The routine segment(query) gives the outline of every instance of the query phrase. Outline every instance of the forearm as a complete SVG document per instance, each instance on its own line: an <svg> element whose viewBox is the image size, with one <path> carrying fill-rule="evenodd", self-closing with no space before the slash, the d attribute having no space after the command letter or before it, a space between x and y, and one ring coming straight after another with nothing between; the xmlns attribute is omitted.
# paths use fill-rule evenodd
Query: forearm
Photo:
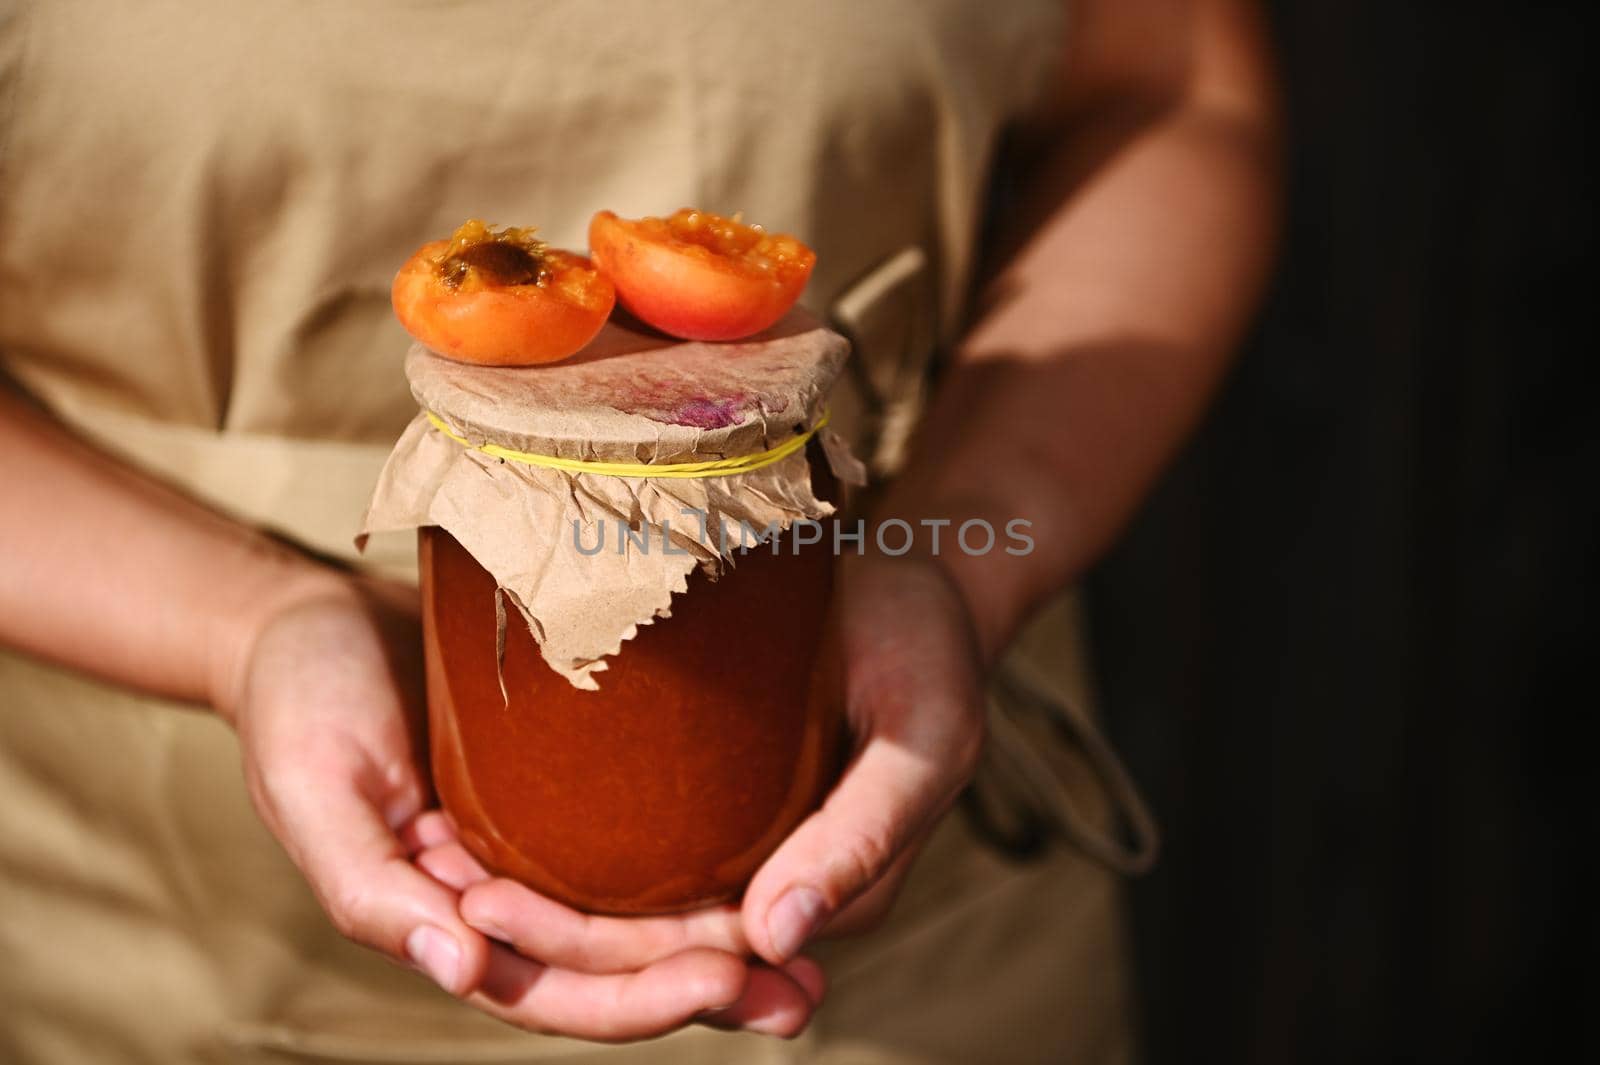
<svg viewBox="0 0 1600 1065"><path fill-rule="evenodd" d="M62 427L0 387L0 500L0 642L107 680L155 694L226 708L233 703L232 686L256 631L273 613L305 598L346 594L341 578L255 531L233 522L82 443Z"/></svg>
<svg viewBox="0 0 1600 1065"><path fill-rule="evenodd" d="M1203 410L1257 298L1268 265L1275 213L1275 126L1265 86L1220 94L1202 82L1163 112L1138 124L1115 151L1084 175L1084 154L1097 151L1094 136L1074 137L1042 170L1045 189L1070 187L995 284L997 304L965 338L924 424L907 473L887 501L887 512L963 520L979 516L1001 530L1014 517L1029 521L1035 550L1022 558L996 550L978 556L946 548L940 557L968 599L986 656L997 654L1033 605L1080 574L1110 543Z"/></svg>

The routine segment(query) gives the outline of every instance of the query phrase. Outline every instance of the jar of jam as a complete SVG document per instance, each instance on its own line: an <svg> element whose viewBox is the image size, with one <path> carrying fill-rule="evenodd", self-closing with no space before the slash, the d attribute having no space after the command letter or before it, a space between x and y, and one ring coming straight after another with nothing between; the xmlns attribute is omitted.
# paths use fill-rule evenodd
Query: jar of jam
<svg viewBox="0 0 1600 1065"><path fill-rule="evenodd" d="M435 789L467 849L490 870L589 913L664 914L733 899L787 834L818 805L839 772L844 724L834 687L820 661L833 575L832 541L815 526L802 538L792 522L831 513L836 470L848 479L856 473L836 440L811 440L824 416L821 398L843 357L842 339L808 322L744 344L713 345L626 338L570 364L524 369L466 367L415 349L406 367L425 412L397 445L368 518L368 531L412 524L418 531L432 766ZM728 546L725 529L738 521L769 536L743 552Z"/></svg>

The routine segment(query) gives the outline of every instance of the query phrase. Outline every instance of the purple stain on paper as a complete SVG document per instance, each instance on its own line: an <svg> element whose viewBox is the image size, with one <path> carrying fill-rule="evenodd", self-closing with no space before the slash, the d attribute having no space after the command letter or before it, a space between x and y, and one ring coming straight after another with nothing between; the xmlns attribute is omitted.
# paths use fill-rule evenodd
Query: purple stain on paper
<svg viewBox="0 0 1600 1065"><path fill-rule="evenodd" d="M721 399L697 398L689 401L661 420L674 424L690 426L702 429L713 429L727 427L741 421L741 399Z"/></svg>
<svg viewBox="0 0 1600 1065"><path fill-rule="evenodd" d="M686 426L704 430L720 429L739 424L759 410L780 409L788 404L780 400L773 402L769 397L747 391L709 395L698 389L692 391L675 382L639 382L627 390L632 393L613 400L612 406L627 413L640 415L665 424Z"/></svg>
<svg viewBox="0 0 1600 1065"><path fill-rule="evenodd" d="M736 344L709 365L699 364L689 367L695 372L684 372L672 367L648 368L627 380L606 382L612 393L609 406L626 413L642 416L663 424L685 426L701 430L718 430L781 413L791 404L787 396L774 394L763 385L770 381L784 379L787 367L766 361L732 357L741 349Z"/></svg>
<svg viewBox="0 0 1600 1065"><path fill-rule="evenodd" d="M784 427L797 393L819 377L823 352L815 340L789 342L787 338L802 334L779 332L748 341L719 344L674 342L612 328L611 349L581 354L566 368L564 385L575 395L604 396L605 405L624 414L646 418L662 424L714 431L755 424Z"/></svg>

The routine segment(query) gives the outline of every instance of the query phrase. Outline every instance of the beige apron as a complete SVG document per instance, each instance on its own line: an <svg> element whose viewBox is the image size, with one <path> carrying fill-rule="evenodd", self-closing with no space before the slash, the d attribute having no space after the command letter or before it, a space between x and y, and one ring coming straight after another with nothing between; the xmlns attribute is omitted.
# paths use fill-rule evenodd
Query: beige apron
<svg viewBox="0 0 1600 1065"><path fill-rule="evenodd" d="M414 411L399 365L407 342L387 311L388 278L407 253L471 215L540 226L553 243L581 248L590 212L660 213L687 203L734 212L807 236L820 255L807 303L853 334L863 368L837 395L835 419L887 472L920 405L930 352L949 337L965 288L987 160L999 126L1041 98L1053 77L1064 25L1053 4L894 0L794 4L525 2L101 0L0 1L0 353L5 371L84 435L218 507L331 556L404 574L413 564L409 540L378 542L364 560L349 545L384 454ZM302 880L248 808L232 733L207 713L129 695L0 651L0 1062L190 1062L1111 1062L1130 1055L1122 938L1113 877L1063 845L1021 862L977 842L968 817L946 819L887 926L869 937L822 947L834 983L812 1030L792 1043L692 1029L653 1043L616 1049L523 1034L492 1021L332 932ZM993 750L987 816L1071 798L1088 825L1105 811L1084 759L1053 735L1046 715L1007 716ZM1024 636L996 698L1044 707L1081 693L1070 602L1063 599ZM1045 780L1040 752L1066 764Z"/></svg>

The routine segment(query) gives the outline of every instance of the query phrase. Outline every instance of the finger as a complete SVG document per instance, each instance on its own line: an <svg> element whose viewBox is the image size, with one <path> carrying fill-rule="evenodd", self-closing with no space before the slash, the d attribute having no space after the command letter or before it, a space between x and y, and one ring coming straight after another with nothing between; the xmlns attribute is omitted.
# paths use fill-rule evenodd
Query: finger
<svg viewBox="0 0 1600 1065"><path fill-rule="evenodd" d="M827 987L827 980L824 970L815 960L802 955L793 959L781 968L796 982L815 1006L820 1006L826 995Z"/></svg>
<svg viewBox="0 0 1600 1065"><path fill-rule="evenodd" d="M460 843L448 843L421 851L412 858L414 862L437 880L458 892L463 892L471 885L489 880L491 876Z"/></svg>
<svg viewBox="0 0 1600 1065"><path fill-rule="evenodd" d="M413 856L429 848L438 847L457 842L458 836L448 817L439 809L424 810L401 825L398 835L408 854Z"/></svg>
<svg viewBox="0 0 1600 1065"><path fill-rule="evenodd" d="M882 877L830 918L816 935L823 939L857 935L874 929L880 925L892 907L933 827L929 826L909 842Z"/></svg>
<svg viewBox="0 0 1600 1065"><path fill-rule="evenodd" d="M479 985L487 964L488 942L458 916L456 893L412 864L400 839L385 820L377 804L367 797L374 776L359 756L331 755L301 763L299 775L278 778L274 803L281 834L336 928L346 937L419 968L449 993L463 995Z"/></svg>
<svg viewBox="0 0 1600 1065"><path fill-rule="evenodd" d="M467 923L484 934L513 946L519 953L557 967L587 973L616 973L638 969L693 947L709 947L741 957L749 953L738 908L724 905L671 916L630 918L587 915L541 895L516 882L498 878L469 886L462 894L459 911Z"/></svg>
<svg viewBox="0 0 1600 1065"><path fill-rule="evenodd" d="M727 1030L743 1030L785 1038L794 1038L805 1029L821 1000L825 986L820 967L808 958L798 958L782 968L752 967L744 992L736 1003L725 1009L702 1015L698 1021L709 1027Z"/></svg>
<svg viewBox="0 0 1600 1065"><path fill-rule="evenodd" d="M755 953L778 965L795 955L826 923L888 872L907 847L951 805L968 771L969 755L923 750L880 734L871 737L820 810L809 817L762 866L747 890L743 906L744 931Z"/></svg>
<svg viewBox="0 0 1600 1065"><path fill-rule="evenodd" d="M728 1009L741 999L750 972L744 962L726 952L704 949L689 950L632 973L599 975L578 973L534 962L502 946L492 947L483 987L469 1001L496 1018L532 1031L569 1036L601 1042L621 1042L653 1037L678 1029L706 1011Z"/></svg>

